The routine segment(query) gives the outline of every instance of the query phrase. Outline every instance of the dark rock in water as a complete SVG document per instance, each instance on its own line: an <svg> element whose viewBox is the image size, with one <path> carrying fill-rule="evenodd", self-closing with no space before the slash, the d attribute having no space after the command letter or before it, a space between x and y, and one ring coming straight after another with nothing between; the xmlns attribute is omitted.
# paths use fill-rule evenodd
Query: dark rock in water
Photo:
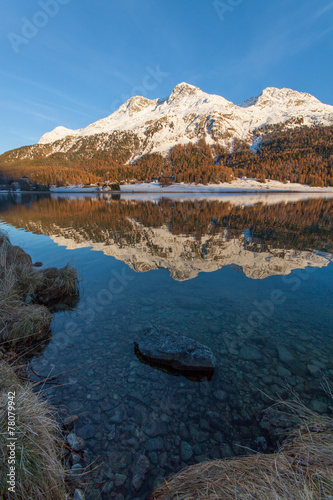
<svg viewBox="0 0 333 500"><path fill-rule="evenodd" d="M166 424L162 421L149 421L144 425L143 430L149 437L157 437L161 435L167 434L167 428Z"/></svg>
<svg viewBox="0 0 333 500"><path fill-rule="evenodd" d="M193 455L193 451L192 447L188 442L184 441L182 441L181 444L181 457L185 462L191 459Z"/></svg>
<svg viewBox="0 0 333 500"><path fill-rule="evenodd" d="M118 487L123 485L127 479L127 476L123 474L115 474L115 485Z"/></svg>
<svg viewBox="0 0 333 500"><path fill-rule="evenodd" d="M74 426L78 420L78 416L74 415L67 417L63 420L63 428L69 431L73 429Z"/></svg>
<svg viewBox="0 0 333 500"><path fill-rule="evenodd" d="M161 437L157 437L151 439L146 442L146 449L149 451L159 451L163 450L164 446L164 442L162 438Z"/></svg>
<svg viewBox="0 0 333 500"><path fill-rule="evenodd" d="M211 350L207 347L190 338L181 335L166 328L158 327L148 327L141 332L135 342L135 350L143 359L155 364L165 365L177 371L186 372L213 372L216 365L216 360Z"/></svg>
<svg viewBox="0 0 333 500"><path fill-rule="evenodd" d="M82 459L82 457L78 454L74 452L73 451L70 455L70 463L72 463L72 465L79 464L81 463Z"/></svg>
<svg viewBox="0 0 333 500"><path fill-rule="evenodd" d="M42 267L43 266L43 262L38 262L40 261L36 262L33 264L33 267Z"/></svg>
<svg viewBox="0 0 333 500"><path fill-rule="evenodd" d="M94 426L90 424L87 424L82 427L81 428L79 432L80 432L80 434L84 440L89 439L95 436L96 432L95 426Z"/></svg>
<svg viewBox="0 0 333 500"><path fill-rule="evenodd" d="M282 443L286 437L289 431L295 424L293 420L286 414L272 407L266 410L259 424L261 428L264 432L266 434L266 438L269 443L271 440L275 447L277 442Z"/></svg>
<svg viewBox="0 0 333 500"><path fill-rule="evenodd" d="M287 348L286 348L282 345L278 345L277 348L278 357L281 362L288 364L293 362L294 360L294 359L293 355L289 352Z"/></svg>
<svg viewBox="0 0 333 500"><path fill-rule="evenodd" d="M240 351L240 357L243 359L247 361L258 361L262 359L262 355L260 351L255 347L249 346L243 346Z"/></svg>
<svg viewBox="0 0 333 500"><path fill-rule="evenodd" d="M259 452L265 453L267 451L268 445L267 447L267 442L264 436L260 436L255 440L256 450Z"/></svg>
<svg viewBox="0 0 333 500"><path fill-rule="evenodd" d="M140 490L144 483L147 474L150 468L150 463L148 459L145 455L141 455L138 459L134 465L133 470L132 486L137 493Z"/></svg>
<svg viewBox="0 0 333 500"><path fill-rule="evenodd" d="M308 371L306 366L300 361L296 359L294 359L292 363L289 366L290 371L295 375L303 377L307 376Z"/></svg>
<svg viewBox="0 0 333 500"><path fill-rule="evenodd" d="M215 395L216 399L217 399L221 401L225 401L227 399L227 395L225 391L219 390L215 392Z"/></svg>

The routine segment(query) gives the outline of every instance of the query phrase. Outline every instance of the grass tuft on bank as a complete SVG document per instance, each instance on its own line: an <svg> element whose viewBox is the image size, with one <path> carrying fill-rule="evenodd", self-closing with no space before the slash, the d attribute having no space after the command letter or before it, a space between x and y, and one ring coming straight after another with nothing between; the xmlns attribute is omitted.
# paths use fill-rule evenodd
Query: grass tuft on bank
<svg viewBox="0 0 333 500"><path fill-rule="evenodd" d="M56 268L49 268L42 271L41 281L36 288L36 292L39 302L48 303L60 300L69 296L75 296L77 293L77 286L78 278L77 271L68 264L66 266L60 269Z"/></svg>
<svg viewBox="0 0 333 500"><path fill-rule="evenodd" d="M38 270L33 267L31 257L19 247L11 244L6 234L0 234L0 345L6 349L13 348L23 348L46 337L50 329L52 316L47 306L60 301L78 297L78 278L76 270L67 265L61 269L53 268Z"/></svg>

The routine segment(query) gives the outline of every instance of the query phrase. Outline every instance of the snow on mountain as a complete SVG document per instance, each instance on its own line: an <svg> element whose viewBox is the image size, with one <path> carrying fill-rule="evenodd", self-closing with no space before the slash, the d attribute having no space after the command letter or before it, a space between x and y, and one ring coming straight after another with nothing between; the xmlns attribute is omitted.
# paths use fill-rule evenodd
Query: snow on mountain
<svg viewBox="0 0 333 500"><path fill-rule="evenodd" d="M40 138L39 144L54 142L67 136L72 135L74 131L65 127L61 126L57 126L52 132L44 134L41 139ZM46 140L45 141L42 139L46 138Z"/></svg>
<svg viewBox="0 0 333 500"><path fill-rule="evenodd" d="M333 124L333 106L323 104L310 94L295 91L290 89L266 88L260 95L247 100L238 106L220 96L207 94L197 87L186 83L180 83L173 90L170 96L164 99L150 99L138 96L133 97L123 104L112 114L80 130L71 130L60 126L40 138L39 145L51 145L46 155L56 152L64 152L75 149L75 144L90 136L97 136L97 148L103 148L112 134L130 132L137 138L139 146L133 153L133 158L149 152L167 153L170 148L176 144L185 144L190 141L195 142L204 137L208 143L217 142L230 148L235 138L246 141L251 145L255 139L252 134L257 128L269 125L288 122L288 127L298 124L313 125L317 124L328 125Z"/></svg>
<svg viewBox="0 0 333 500"><path fill-rule="evenodd" d="M272 87L267 87L269 88L265 88L259 96L253 97L239 105L245 108L256 105L261 108L268 107L272 107L278 105L290 107L303 105L308 107L313 106L315 107L319 105L323 106L321 102L316 98L310 94L306 93L299 92L286 88L280 89Z"/></svg>

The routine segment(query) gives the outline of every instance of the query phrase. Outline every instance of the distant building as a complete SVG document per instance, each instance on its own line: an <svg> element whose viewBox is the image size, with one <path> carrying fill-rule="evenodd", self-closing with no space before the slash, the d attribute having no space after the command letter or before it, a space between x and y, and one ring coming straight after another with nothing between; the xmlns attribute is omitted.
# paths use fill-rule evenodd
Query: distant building
<svg viewBox="0 0 333 500"><path fill-rule="evenodd" d="M29 182L29 178L25 176L23 176L21 180L24 182L29 183L27 184L31 184Z"/></svg>

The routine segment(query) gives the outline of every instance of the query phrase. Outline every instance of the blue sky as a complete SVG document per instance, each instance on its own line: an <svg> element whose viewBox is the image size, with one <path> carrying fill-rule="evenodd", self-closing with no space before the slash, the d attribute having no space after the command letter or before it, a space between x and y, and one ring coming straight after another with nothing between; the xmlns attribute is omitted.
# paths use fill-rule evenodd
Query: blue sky
<svg viewBox="0 0 333 500"><path fill-rule="evenodd" d="M59 125L71 128L81 128L110 114L130 96L140 94L151 98L168 96L176 84L183 81L196 85L206 92L219 94L236 103L258 94L266 86L287 87L311 93L324 102L333 105L333 0L193 0L189 1L169 0L97 0L12 0L1 3L0 88L0 152L37 142L41 135Z"/></svg>

